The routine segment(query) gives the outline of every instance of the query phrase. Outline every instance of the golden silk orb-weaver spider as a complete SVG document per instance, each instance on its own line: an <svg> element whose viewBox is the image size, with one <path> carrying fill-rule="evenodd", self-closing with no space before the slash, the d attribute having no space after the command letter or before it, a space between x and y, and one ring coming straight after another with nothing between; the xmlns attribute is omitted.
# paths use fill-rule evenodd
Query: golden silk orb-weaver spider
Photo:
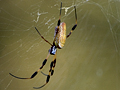
<svg viewBox="0 0 120 90"><path fill-rule="evenodd" d="M56 64L56 60L57 48L60 49L62 49L64 45L66 40L71 34L75 29L77 25L77 17L76 10L76 6L74 6L75 12L75 16L76 22L74 26L73 25L72 29L68 35L66 37L66 25L63 21L62 24L60 19L61 17L62 3L61 1L60 11L59 18L56 28L55 26L55 30L54 37L53 44L52 44L43 37L40 33L36 27L35 28L38 33L44 41L46 41L49 45L50 43L51 47L48 52L48 54L46 58L43 62L41 67L34 73L33 73L31 77L27 78L24 78L18 77L10 73L9 74L14 77L20 79L31 79L35 77L39 71L43 68L46 63L48 58L50 55L54 55L54 57L50 65L50 67L49 74L47 75L42 72L41 73L47 76L46 83L43 85L39 87L32 87L36 89L37 89L41 88L46 85L49 81L51 75L52 76L53 75L55 66Z"/></svg>

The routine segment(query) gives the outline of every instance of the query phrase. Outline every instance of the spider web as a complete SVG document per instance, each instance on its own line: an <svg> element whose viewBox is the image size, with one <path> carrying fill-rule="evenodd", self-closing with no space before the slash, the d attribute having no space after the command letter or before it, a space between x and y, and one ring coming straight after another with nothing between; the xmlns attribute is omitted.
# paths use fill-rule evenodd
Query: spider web
<svg viewBox="0 0 120 90"><path fill-rule="evenodd" d="M74 5L77 7L78 25L74 32L72 34L66 41L64 48L62 50L58 50L57 57L57 64L55 68L55 73L51 78L49 83L44 87L40 89L47 90L81 90L79 89L86 90L119 90L120 88L120 55L120 0L103 0L105 1L97 0L64 0L63 2L61 21L66 22L67 26L67 35L75 24ZM59 17L59 11L61 0L16 0L0 0L0 90L33 90L33 86L40 86L45 83L46 77L39 72L39 73L34 79L30 80L19 80L14 78L9 75L9 72L17 76L24 77L30 77L41 65L43 61L46 57L48 53L50 46L45 42L41 38L35 30L35 26L40 32L48 41L52 43L53 39L55 26L57 25L57 21ZM53 57L51 56L42 71L48 74L50 63Z"/></svg>

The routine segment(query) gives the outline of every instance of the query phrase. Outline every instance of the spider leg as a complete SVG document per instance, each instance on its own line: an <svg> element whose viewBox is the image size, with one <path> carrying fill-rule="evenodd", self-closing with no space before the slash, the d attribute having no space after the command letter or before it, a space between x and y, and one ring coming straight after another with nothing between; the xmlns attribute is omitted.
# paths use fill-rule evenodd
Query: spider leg
<svg viewBox="0 0 120 90"><path fill-rule="evenodd" d="M61 22L60 17L61 19L61 15L62 5L62 1L61 3L60 10L59 19L57 25L57 29L55 37L53 41L54 44L56 39L56 38L59 31L59 27Z"/></svg>
<svg viewBox="0 0 120 90"><path fill-rule="evenodd" d="M55 66L56 64L56 58L57 50L56 53L54 56L53 60L50 65L50 69L49 72L51 73L51 77L53 75Z"/></svg>
<svg viewBox="0 0 120 90"><path fill-rule="evenodd" d="M54 68L56 63L56 55L55 53L53 60L50 65L49 75L48 73L48 75L43 73L44 72L40 72L44 75L47 76L46 83L43 85L39 87L32 87L35 89L39 89L43 87L49 82L50 78L50 76L52 76L54 72Z"/></svg>
<svg viewBox="0 0 120 90"><path fill-rule="evenodd" d="M62 7L62 3L61 1L60 11L59 18L57 26L60 26L60 24L61 20L60 22L61 14Z"/></svg>
<svg viewBox="0 0 120 90"><path fill-rule="evenodd" d="M52 46L52 44L43 37L40 33L36 27L35 28L36 30L43 40L45 41Z"/></svg>
<svg viewBox="0 0 120 90"><path fill-rule="evenodd" d="M50 65L50 70L49 70L51 73L51 77L53 75L55 66L56 64L56 57L57 51L56 54L54 56L53 60ZM48 75L46 74L41 71L42 74L46 76Z"/></svg>
<svg viewBox="0 0 120 90"><path fill-rule="evenodd" d="M43 85L39 87L32 87L35 89L39 89L43 87L49 82L50 76L50 70L49 73L47 76L46 83Z"/></svg>
<svg viewBox="0 0 120 90"><path fill-rule="evenodd" d="M76 6L74 6L75 10L75 15L76 23L72 28L72 29L68 35L67 34L67 39L75 29L77 26L77 15L76 10Z"/></svg>
<svg viewBox="0 0 120 90"><path fill-rule="evenodd" d="M30 79L34 78L37 74L43 67L45 65L50 54L51 53L49 53L46 58L43 62L41 67L35 72L33 73L31 77L27 78L18 77L10 73L9 74L14 77L18 79Z"/></svg>

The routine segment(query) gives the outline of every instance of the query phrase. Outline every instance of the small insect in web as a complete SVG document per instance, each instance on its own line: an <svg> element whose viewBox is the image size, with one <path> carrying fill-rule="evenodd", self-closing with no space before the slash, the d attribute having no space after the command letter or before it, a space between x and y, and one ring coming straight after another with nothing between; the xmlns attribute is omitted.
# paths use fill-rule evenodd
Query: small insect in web
<svg viewBox="0 0 120 90"><path fill-rule="evenodd" d="M14 77L18 79L31 79L35 77L39 71L43 68L46 63L48 58L50 55L54 55L53 59L50 65L49 75L48 73L48 75L43 73L44 72L40 72L44 75L47 76L46 83L43 85L39 87L33 87L34 89L38 89L43 87L49 82L50 78L50 76L52 76L54 72L54 70L56 63L56 59L57 49L62 49L64 45L66 40L71 34L75 29L77 26L77 17L76 10L76 6L74 6L75 12L75 16L76 22L74 26L73 25L72 29L68 35L66 37L66 25L63 21L62 24L60 19L61 17L62 3L61 1L60 11L59 18L57 25L55 29L54 37L53 44L52 44L43 37L40 33L36 27L35 28L38 33L43 40L47 42L47 43L51 45L51 49L50 47L48 54L46 58L43 62L41 67L34 73L33 73L31 77L27 78L18 77L10 73L9 74Z"/></svg>

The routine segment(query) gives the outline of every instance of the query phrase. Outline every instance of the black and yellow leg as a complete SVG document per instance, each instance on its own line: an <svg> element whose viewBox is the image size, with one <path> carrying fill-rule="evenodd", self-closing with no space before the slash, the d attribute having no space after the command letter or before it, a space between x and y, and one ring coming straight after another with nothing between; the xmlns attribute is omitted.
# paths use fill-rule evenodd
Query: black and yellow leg
<svg viewBox="0 0 120 90"><path fill-rule="evenodd" d="M57 35L59 31L59 27L61 22L60 18L61 20L61 15L62 5L62 1L61 3L60 10L59 19L57 24L57 28L56 35L54 38L53 42L55 45L55 42Z"/></svg>
<svg viewBox="0 0 120 90"><path fill-rule="evenodd" d="M52 63L51 61L50 67L49 74L51 74L51 77L53 75L55 66L56 64L56 57L57 51L56 54L55 53ZM48 75L46 74L41 71L42 74L46 76Z"/></svg>
<svg viewBox="0 0 120 90"><path fill-rule="evenodd" d="M62 1L61 3L60 10L59 19L57 25L58 26L60 26L60 22L62 21L60 21L61 15L62 5Z"/></svg>
<svg viewBox="0 0 120 90"><path fill-rule="evenodd" d="M43 73L44 72L40 72L44 75L47 76L46 83L43 85L39 87L34 87L32 88L39 89L43 87L49 82L50 78L50 76L52 76L54 72L54 68L56 63L56 55L55 53L52 63L51 61L49 73L48 75Z"/></svg>
<svg viewBox="0 0 120 90"><path fill-rule="evenodd" d="M10 73L9 74L14 77L18 79L30 79L34 78L37 74L43 67L45 65L50 54L51 53L49 53L46 58L43 62L41 67L34 73L32 75L30 78L26 78L18 77Z"/></svg>
<svg viewBox="0 0 120 90"><path fill-rule="evenodd" d="M56 63L56 57L57 51L56 54L54 56L53 60L50 65L50 67L49 74L47 76L46 83L48 83L50 78L50 76L52 76L54 72L54 68Z"/></svg>
<svg viewBox="0 0 120 90"><path fill-rule="evenodd" d="M51 77L53 75L55 66L56 64L56 57L57 51L56 54L55 54L52 62L50 63L52 63L51 68Z"/></svg>
<svg viewBox="0 0 120 90"><path fill-rule="evenodd" d="M75 15L76 23L72 28L72 29L68 35L67 34L67 39L75 29L77 26L77 15L76 10L76 6L74 6L75 10Z"/></svg>

